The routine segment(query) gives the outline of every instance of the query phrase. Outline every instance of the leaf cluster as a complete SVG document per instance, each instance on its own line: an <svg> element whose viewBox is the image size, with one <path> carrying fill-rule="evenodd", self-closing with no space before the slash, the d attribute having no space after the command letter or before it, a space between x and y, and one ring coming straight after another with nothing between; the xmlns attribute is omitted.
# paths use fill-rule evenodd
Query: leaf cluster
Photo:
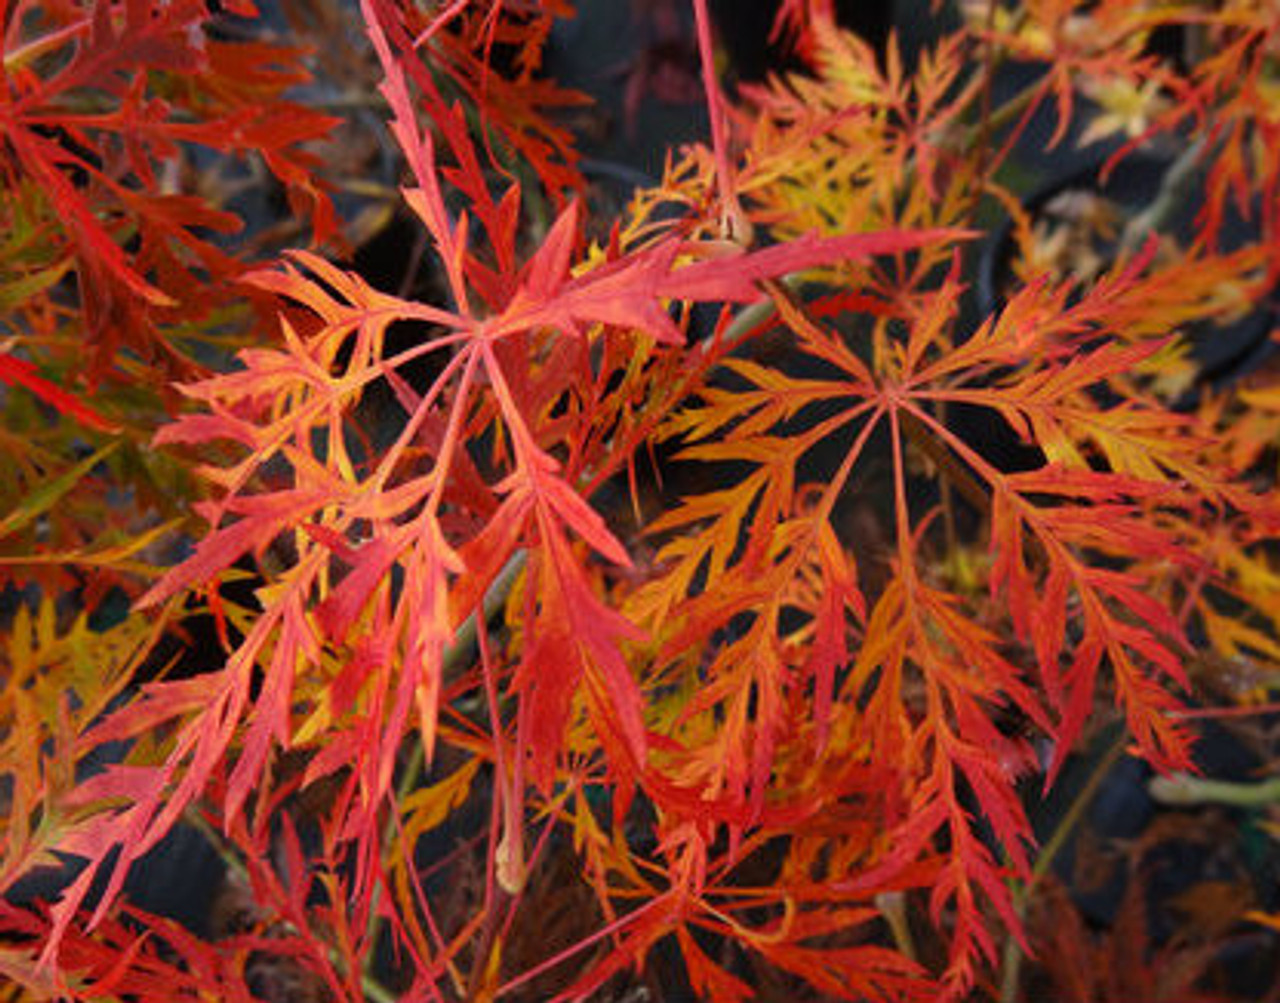
<svg viewBox="0 0 1280 1003"><path fill-rule="evenodd" d="M306 101L299 49L224 32L203 3L93 0L4 6L0 303L5 303L0 448L14 475L0 486L0 820L0 969L26 998L252 998L266 956L323 999L575 999L669 978L707 999L747 1000L764 984L791 998L915 1000L990 994L1006 942L1025 946L1024 895L1038 871L1030 808L1089 734L1119 716L1138 755L1163 772L1192 767L1194 734L1181 713L1213 664L1275 664L1278 649L1273 373L1223 387L1196 378L1195 354L1242 313L1270 310L1280 259L1280 31L1264 4L992 3L906 59L892 40L882 57L833 23L829 3L785 3L779 29L809 66L725 101L712 71L709 11L695 0L712 142L682 150L609 228L591 219L563 109L583 101L545 76L540 55L570 3L364 1L348 15L367 41L409 211L440 279L434 302L385 291L324 253L343 241L315 145L338 121ZM1166 238L1148 215L1086 276L1056 268L1010 177L1036 112L1052 115L1051 146L1079 136L1082 89L1097 100L1082 142L1122 133L1104 170L1121 170L1135 148L1168 145L1202 177L1203 201L1189 233ZM206 833L255 907L209 940L128 904L124 881L182 823ZM189 189L208 150L266 166L315 242L261 261L229 203ZM209 610L220 641L194 678L146 672L166 628L194 605ZM975 311L971 287L983 224L995 206L1012 217L1010 279L997 304ZM11 889L72 856L81 862L52 903L19 905ZM1146 50L1160 26L1200 38L1206 55L1183 68ZM1035 67L1027 85L997 105L994 82L1006 59ZM220 586L247 574L254 600L233 603ZM1239 216L1252 236L1226 246L1226 220Z"/></svg>

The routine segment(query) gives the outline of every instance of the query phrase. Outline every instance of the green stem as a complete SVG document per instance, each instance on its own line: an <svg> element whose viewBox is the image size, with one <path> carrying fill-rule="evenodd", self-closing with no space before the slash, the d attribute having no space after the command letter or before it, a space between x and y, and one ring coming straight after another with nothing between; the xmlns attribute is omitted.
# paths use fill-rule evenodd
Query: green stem
<svg viewBox="0 0 1280 1003"><path fill-rule="evenodd" d="M1183 773L1168 776L1155 777L1151 782L1149 789L1151 796L1162 804L1177 806L1212 804L1241 808L1258 808L1280 803L1280 776L1256 782L1234 782L1202 778Z"/></svg>
<svg viewBox="0 0 1280 1003"><path fill-rule="evenodd" d="M3 64L6 75L11 75L43 56L76 39L83 34L87 34L90 28L90 23L87 18L50 32L12 50L4 55Z"/></svg>
<svg viewBox="0 0 1280 1003"><path fill-rule="evenodd" d="M188 809L184 814L184 821L203 835L222 861L228 872L239 879L247 885L250 879L247 867L240 855L234 852L223 837L221 832L209 823L198 810ZM372 974L367 960L361 975L361 986L366 998L373 1003L393 1003L398 998L395 993L380 983ZM327 952L331 963L340 971L342 964L342 959L338 951L331 947ZM368 958L372 958L374 952L370 951Z"/></svg>
<svg viewBox="0 0 1280 1003"><path fill-rule="evenodd" d="M875 899L876 905L888 926L896 948L905 957L913 961L918 961L918 954L907 915L905 895L901 892L885 892L877 895Z"/></svg>
<svg viewBox="0 0 1280 1003"><path fill-rule="evenodd" d="M1128 253L1134 252L1147 236L1167 229L1175 215L1185 208L1192 196L1191 190L1196 178L1200 162L1206 146L1205 139L1201 137L1188 145L1164 174L1159 190L1150 204L1141 212L1131 217L1124 229L1121 241L1122 251Z"/></svg>
<svg viewBox="0 0 1280 1003"><path fill-rule="evenodd" d="M362 974L361 985L365 998L373 1003L394 1003L399 997L392 991L371 977L367 974Z"/></svg>
<svg viewBox="0 0 1280 1003"><path fill-rule="evenodd" d="M1112 740L1109 746L1094 768L1087 782L1060 821L1038 856L1026 883L1014 891L1012 896L1014 909L1020 920L1024 918L1027 906L1039 882L1046 874L1076 828L1083 814L1092 802L1100 786L1125 749L1125 736L1121 734ZM1010 936L1005 940L1002 960L1001 1003L1014 1003L1018 1000L1021 968L1024 957L1018 937Z"/></svg>
<svg viewBox="0 0 1280 1003"><path fill-rule="evenodd" d="M405 764L396 788L395 802L388 810L388 816L383 826L382 843L384 854L389 850L395 837L396 821L392 814L420 783L426 766L425 753L420 741L415 737L411 742L408 760ZM457 631L454 642L445 652L442 660L441 673L444 679L452 678L473 659L477 633L476 613L468 617ZM504 603L526 560L525 552L521 550L512 555L486 592L482 604L482 614L487 620L494 616ZM366 986L366 993L377 1003L395 998L389 995L379 998L367 992L367 985L373 982L371 971L375 953L369 951L362 974L362 984ZM386 921L377 910L371 910L366 933L371 944L376 936L379 924Z"/></svg>

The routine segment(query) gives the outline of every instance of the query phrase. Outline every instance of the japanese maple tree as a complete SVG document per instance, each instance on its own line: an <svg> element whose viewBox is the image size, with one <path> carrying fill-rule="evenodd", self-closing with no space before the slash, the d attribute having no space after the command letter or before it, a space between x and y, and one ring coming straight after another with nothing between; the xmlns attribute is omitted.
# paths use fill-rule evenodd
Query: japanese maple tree
<svg viewBox="0 0 1280 1003"><path fill-rule="evenodd" d="M1208 658L1278 660L1273 373L1227 387L1196 379L1195 346L1242 312L1271 310L1280 261L1280 27L1266 3L988 3L927 44L910 67L893 38L881 56L835 23L829 2L782 3L776 33L807 69L724 97L705 0L693 1L710 127L707 143L671 151L665 174L609 226L590 219L572 137L556 114L585 100L545 76L540 56L565 2L364 0L347 15L366 39L390 139L404 167L399 192L439 275L431 301L385 291L342 263L347 244L319 144L339 120L309 98L303 49L229 32L203 2L5 3L0 165L3 454L14 475L0 489L0 579L14 597L0 633L0 892L35 870L81 860L54 902L0 901L0 972L23 998L254 998L253 966L271 956L326 999L589 999L672 967L700 998L929 999L992 995L1003 944L1020 943L1038 855L1027 809L1095 726L1119 713L1135 754L1164 772L1191 767L1194 734L1181 713ZM1171 143L1204 178L1204 199L1189 236L1127 232L1091 278L1055 269L1005 170L1036 114L1048 111L1053 144L1124 135L1104 173L1150 143ZM129 903L125 875L184 821L208 835L254 904L244 923L210 940ZM245 235L233 200L193 186L209 151L261 165L308 227L280 254ZM199 675L140 677L162 635L195 607L209 611L221 640ZM1012 217L1011 279L986 317L967 307L982 227L997 207ZM1206 55L1181 66L1147 48L1157 27L1200 38ZM996 98L997 71L1010 59L1037 69L1012 96ZM255 599L234 602L224 584L249 576ZM1251 222L1249 241L1223 239L1231 217ZM916 952L913 926L940 947Z"/></svg>

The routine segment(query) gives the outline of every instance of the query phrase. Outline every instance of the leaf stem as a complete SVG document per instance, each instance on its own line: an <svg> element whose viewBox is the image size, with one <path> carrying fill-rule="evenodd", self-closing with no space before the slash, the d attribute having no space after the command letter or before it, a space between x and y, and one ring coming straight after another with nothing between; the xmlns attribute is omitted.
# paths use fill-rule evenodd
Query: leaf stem
<svg viewBox="0 0 1280 1003"><path fill-rule="evenodd" d="M1206 147L1206 140L1202 137L1190 142L1164 174L1157 194L1146 208L1131 217L1124 228L1120 244L1121 251L1126 254L1134 252L1150 234L1158 233L1168 227L1174 215L1188 204L1200 161Z"/></svg>
<svg viewBox="0 0 1280 1003"><path fill-rule="evenodd" d="M1091 773L1087 781L1044 845L1033 866L1029 879L1012 893L1013 907L1020 920L1024 918L1027 906L1035 889L1067 842L1104 781L1124 750L1126 736L1122 732L1113 738ZM1011 935L1005 939L1001 968L1002 972L1000 1003L1014 1003L1018 999L1022 961L1024 956L1019 938Z"/></svg>
<svg viewBox="0 0 1280 1003"><path fill-rule="evenodd" d="M753 239L752 227L738 201L735 178L728 158L723 95L721 94L715 67L710 18L706 0L694 0L696 29L703 81L709 119L717 182L717 194L720 205L720 228L722 237L748 247Z"/></svg>
<svg viewBox="0 0 1280 1003"><path fill-rule="evenodd" d="M85 17L81 20L48 33L6 53L3 58L3 65L6 75L11 75L31 62L88 32L90 25L89 17Z"/></svg>
<svg viewBox="0 0 1280 1003"><path fill-rule="evenodd" d="M1182 772L1168 776L1157 776L1150 783L1149 790L1152 797L1162 804L1178 806L1213 804L1239 808L1258 808L1280 803L1280 776L1256 782L1236 782L1197 777Z"/></svg>

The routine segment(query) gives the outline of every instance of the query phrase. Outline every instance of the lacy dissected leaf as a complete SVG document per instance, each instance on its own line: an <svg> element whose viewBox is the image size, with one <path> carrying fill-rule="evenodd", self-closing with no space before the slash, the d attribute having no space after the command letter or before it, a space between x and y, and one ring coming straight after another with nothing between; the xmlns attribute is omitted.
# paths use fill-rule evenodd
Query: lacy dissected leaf
<svg viewBox="0 0 1280 1003"><path fill-rule="evenodd" d="M879 835L882 791L855 767L829 762L814 764L811 746L796 742L781 759L804 764L789 781L820 781L832 799L821 813L768 812L760 832L728 851L708 845L699 822L673 819L662 825L657 860L637 859L617 821L612 832L602 829L586 803L570 816L575 834L600 893L614 893L622 901L643 897L644 904L619 916L615 949L584 970L564 999L599 985L635 957L643 957L660 937L673 935L694 986L712 998L753 998L743 977L750 972L756 992L771 985L755 982L764 971L791 973L789 987L811 986L837 999L926 999L938 991L915 963L874 943L875 909L870 906L871 892L838 889L834 881L866 854ZM929 867L900 874L901 882L883 886L899 890L929 881ZM677 882L669 889L655 887L647 876L658 861ZM827 786L836 771L859 779L850 785ZM720 945L709 955L707 943Z"/></svg>
<svg viewBox="0 0 1280 1003"><path fill-rule="evenodd" d="M971 12L973 34L997 43L1015 58L1042 65L1045 71L1030 96L1031 107L1052 98L1058 118L1048 146L1058 146L1076 121L1077 78L1087 78L1094 92L1105 98L1109 91L1140 92L1143 81L1151 81L1186 101L1190 91L1176 75L1143 49L1153 20L1143 6L1107 2L1083 24L1073 0L1040 0L1027 5L1026 11L1017 16L1007 10L997 11L989 23L980 16ZM1132 135L1144 133L1143 126L1124 121L1123 126Z"/></svg>
<svg viewBox="0 0 1280 1003"><path fill-rule="evenodd" d="M516 9L502 1L456 4L442 13L383 4L376 6L379 21L398 50L412 40L413 48L426 53L427 60L407 65L410 74L421 84L427 82L419 67L428 66L464 95L511 153L530 166L548 193L559 203L568 192L580 190L583 183L577 169L578 156L571 133L557 118L563 111L590 103L587 96L561 86L543 72L542 59L556 20L574 15L570 3L558 1L539 5L536 10ZM499 50L515 50L510 67L501 66L495 56ZM460 176L462 186L474 186L475 178ZM495 149L494 154L500 156L508 151Z"/></svg>
<svg viewBox="0 0 1280 1003"><path fill-rule="evenodd" d="M751 137L752 157L739 179L740 190L762 217L788 235L812 229L827 233L905 225L925 227L959 225L965 220L967 180L956 148L948 143L958 118L979 92L979 79L960 80L963 39L954 35L922 53L914 78L905 76L895 41L884 73L871 47L853 35L819 21L814 56L820 79L793 75L782 85L750 92L758 107Z"/></svg>
<svg viewBox="0 0 1280 1003"><path fill-rule="evenodd" d="M111 587L120 587L134 595L140 581L154 573L143 552L164 532L154 518L143 517L131 524L110 524L114 487L137 460L136 450L119 438L88 452L80 433L83 426L49 418L28 394L12 401L8 413L14 424L14 432L0 436L10 475L0 489L0 582L36 586L54 596L64 589L83 589L83 604L92 608ZM34 376L23 366L23 377Z"/></svg>
<svg viewBox="0 0 1280 1003"><path fill-rule="evenodd" d="M203 2L113 4L108 0L50 7L47 20L29 16L25 4L13 16L14 31L7 32L0 117L10 153L2 168L9 191L40 199L40 214L57 220L63 244L74 252L78 285L93 350L90 371L95 379L108 373L117 347L126 345L148 358L158 354L183 374L195 370L174 351L157 347L156 323L200 316L226 291L219 284L242 267L208 237L240 228L240 220L196 197L163 192L157 179L164 162L176 163L181 145L195 143L229 152L258 151L294 196L307 187L320 239L332 234L334 222L329 202L312 178L313 161L300 144L324 135L337 120L283 99L284 90L307 79L304 73L279 67L297 53L287 48L209 40L202 30L210 15Z"/></svg>
<svg viewBox="0 0 1280 1003"><path fill-rule="evenodd" d="M252 999L241 954L197 937L173 921L131 910L127 919L112 919L94 934L68 936L58 974L35 963L23 949L6 947L0 954L0 972L5 976L12 999L25 1003L54 998L91 1000L127 996L196 1001L216 992L218 999L244 1001ZM40 938L47 932L43 918L0 899L0 929L13 944Z"/></svg>
<svg viewBox="0 0 1280 1003"><path fill-rule="evenodd" d="M70 842L77 826L74 816L63 812L60 802L74 784L82 751L78 738L116 699L155 639L153 624L128 620L106 631L91 630L86 612L69 624L60 624L53 600L47 597L34 608L21 603L1 634L5 670L0 697L0 723L6 792L0 826L0 891L7 891L34 867L56 865L60 860L50 852Z"/></svg>
<svg viewBox="0 0 1280 1003"><path fill-rule="evenodd" d="M676 782L733 801L778 799L775 750L786 746L778 722L794 727L795 687L813 673L819 734L845 705L863 708L858 726L842 740L869 744L872 760L900 762L900 794L911 806L888 851L848 887L874 884L944 845L950 848L932 897L934 916L954 923L949 980L960 990L972 983L978 956L994 962L997 950L987 907L1017 929L1004 864L974 827L969 794L1014 873L1026 873L1030 831L1015 784L1036 765L1027 745L996 722L1013 711L1057 739L1055 769L1082 731L1105 672L1144 755L1165 769L1189 762L1189 733L1174 717L1189 651L1169 587L1173 576L1206 569L1187 525L1232 505L1257 511L1257 501L1213 461L1204 425L1166 409L1129 376L1161 347L1156 317L1127 312L1152 283L1172 325L1217 309L1193 282L1176 289L1161 272L1147 273L1149 253L1067 304L1067 287L1040 282L1017 294L1005 311L957 346L952 340L955 293L944 286L929 303L902 305L904 326L895 332L884 315L870 325L868 350L852 350L841 331L781 295L773 302L799 350L826 367L823 379L729 357L723 377L667 423L668 434L684 438L683 457L735 470L729 486L692 495L653 522L661 571L628 601L633 617L662 636L669 681L684 678L695 688L666 729L679 744L661 757ZM993 605L1006 611L1022 651L1002 640L981 606L930 586L931 519L915 514L906 455L915 451L989 520L992 558L987 580ZM873 461L877 429L889 431L895 573L860 628L863 596L832 525L859 467ZM946 423L942 407L985 407L1043 459L1037 469L1008 474ZM821 482L807 484L800 464L810 449L842 443ZM803 601L799 583L817 571L841 601Z"/></svg>

